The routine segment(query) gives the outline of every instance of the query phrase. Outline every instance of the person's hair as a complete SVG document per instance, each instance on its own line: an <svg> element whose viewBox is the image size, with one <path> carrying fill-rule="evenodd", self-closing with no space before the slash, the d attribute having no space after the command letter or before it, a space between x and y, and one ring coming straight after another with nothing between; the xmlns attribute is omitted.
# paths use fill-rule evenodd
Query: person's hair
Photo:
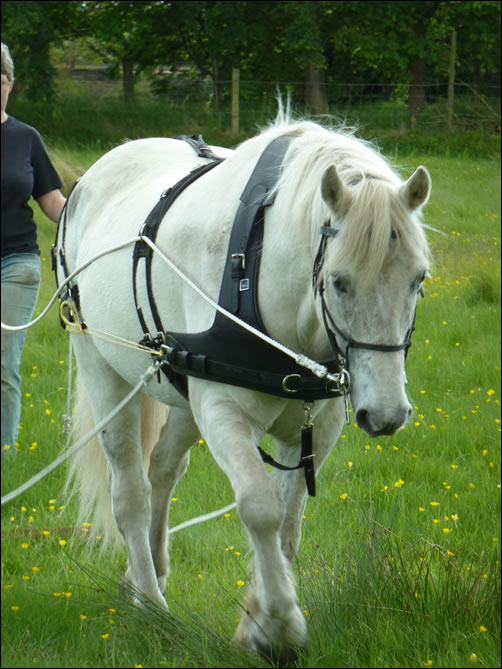
<svg viewBox="0 0 502 669"><path fill-rule="evenodd" d="M14 64L9 49L5 43L1 43L1 74L6 75L10 82L14 80Z"/></svg>

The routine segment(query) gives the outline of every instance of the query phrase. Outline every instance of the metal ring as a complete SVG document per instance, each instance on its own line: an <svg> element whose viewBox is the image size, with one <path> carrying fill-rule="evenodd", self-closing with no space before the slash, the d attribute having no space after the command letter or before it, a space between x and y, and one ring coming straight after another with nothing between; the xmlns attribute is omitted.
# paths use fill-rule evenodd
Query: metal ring
<svg viewBox="0 0 502 669"><path fill-rule="evenodd" d="M345 394L349 392L351 384L350 374L349 374L348 370L344 368L341 372L340 375L340 379L339 383L342 389Z"/></svg>
<svg viewBox="0 0 502 669"><path fill-rule="evenodd" d="M282 385L282 387L285 392L293 394L298 392L300 390L301 380L301 375L297 374L291 374L283 378ZM290 388L287 381L291 379L299 379L300 381L298 388Z"/></svg>

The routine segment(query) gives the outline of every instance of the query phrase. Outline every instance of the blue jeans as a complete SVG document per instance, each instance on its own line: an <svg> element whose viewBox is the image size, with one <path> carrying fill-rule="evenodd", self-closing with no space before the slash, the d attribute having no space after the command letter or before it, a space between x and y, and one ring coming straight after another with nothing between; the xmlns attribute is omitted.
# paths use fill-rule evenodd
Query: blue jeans
<svg viewBox="0 0 502 669"><path fill-rule="evenodd" d="M22 325L32 320L39 293L40 281L40 257L34 253L15 253L1 258L1 322L7 325ZM1 432L2 456L9 453L14 455L21 410L21 380L19 371L22 351L27 330L13 332L2 330L1 335ZM10 449L4 449L4 445L9 445Z"/></svg>

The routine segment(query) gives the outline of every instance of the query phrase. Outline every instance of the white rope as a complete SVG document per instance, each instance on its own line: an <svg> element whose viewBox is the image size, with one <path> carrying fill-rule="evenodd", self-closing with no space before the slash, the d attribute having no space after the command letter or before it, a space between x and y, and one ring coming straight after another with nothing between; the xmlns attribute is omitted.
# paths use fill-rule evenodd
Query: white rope
<svg viewBox="0 0 502 669"><path fill-rule="evenodd" d="M184 522L172 528L168 529L168 534L171 534L186 528L206 521L219 516L235 508L236 508L237 504L235 502L231 504L209 513L200 516Z"/></svg>
<svg viewBox="0 0 502 669"><path fill-rule="evenodd" d="M9 494L1 497L1 506L17 497L22 493L37 483L61 464L73 455L110 422L122 409L148 382L157 373L157 364L153 363L147 370L138 383L118 405L106 416L89 432L74 444L71 448L34 476Z"/></svg>
<svg viewBox="0 0 502 669"><path fill-rule="evenodd" d="M40 321L48 312L57 298L69 282L78 274L95 261L108 254L121 249L143 239L140 235L137 237L112 247L100 253L93 257L69 275L54 294L47 306L39 316L32 321L23 325L17 326L8 325L1 322L1 329L9 331L19 331L27 329Z"/></svg>

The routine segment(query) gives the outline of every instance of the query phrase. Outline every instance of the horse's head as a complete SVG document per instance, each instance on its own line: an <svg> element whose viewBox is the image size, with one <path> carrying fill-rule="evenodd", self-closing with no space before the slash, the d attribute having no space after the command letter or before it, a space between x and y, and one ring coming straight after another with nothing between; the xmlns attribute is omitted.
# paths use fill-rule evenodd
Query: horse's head
<svg viewBox="0 0 502 669"><path fill-rule="evenodd" d="M406 394L405 358L413 327L417 297L428 268L428 246L416 213L428 199L430 191L430 176L422 166L404 183L371 176L361 177L357 183L345 184L334 166L329 166L323 175L321 187L322 198L332 214L329 229L323 228L326 240L317 286L317 308L333 346L346 361L351 380L351 400L357 424L371 436L392 434L409 420L412 410Z"/></svg>

